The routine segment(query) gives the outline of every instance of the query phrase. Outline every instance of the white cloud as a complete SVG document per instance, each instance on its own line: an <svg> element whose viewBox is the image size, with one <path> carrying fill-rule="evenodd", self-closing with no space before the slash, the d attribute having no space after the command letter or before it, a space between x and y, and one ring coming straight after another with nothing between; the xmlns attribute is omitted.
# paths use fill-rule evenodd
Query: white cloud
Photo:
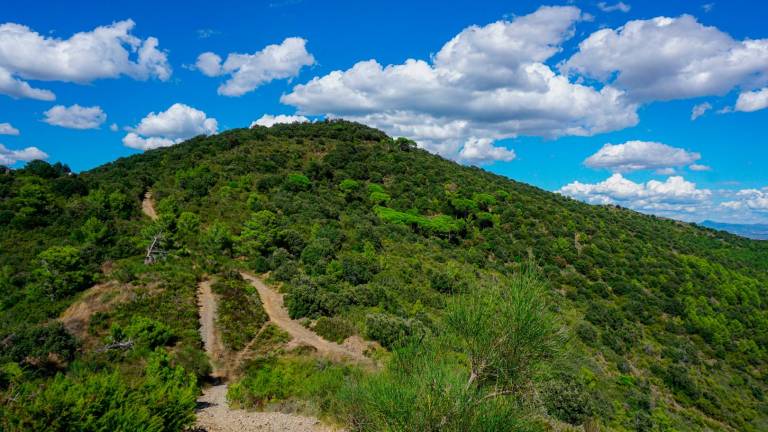
<svg viewBox="0 0 768 432"><path fill-rule="evenodd" d="M691 164L688 168L693 171L710 171L711 167L707 165L699 164Z"/></svg>
<svg viewBox="0 0 768 432"><path fill-rule="evenodd" d="M705 13L708 13L715 7L715 3L713 2L711 3L707 3L702 5L702 9L703 9Z"/></svg>
<svg viewBox="0 0 768 432"><path fill-rule="evenodd" d="M761 189L743 189L735 193L735 200L727 201L721 203L721 206L734 210L751 210L759 212L768 212L768 188Z"/></svg>
<svg viewBox="0 0 768 432"><path fill-rule="evenodd" d="M217 133L218 124L216 119L207 117L206 113L183 104L176 103L167 110L159 113L152 112L142 119L139 124L128 133L123 139L124 145L132 148L144 150L170 146L197 135L208 135Z"/></svg>
<svg viewBox="0 0 768 432"><path fill-rule="evenodd" d="M56 96L50 91L31 87L25 80L54 81L88 83L98 79L115 78L124 75L141 80L154 77L165 81L171 76L171 68L168 63L166 53L158 49L158 40L153 37L142 39L130 34L135 24L131 19L99 27L91 31L76 33L66 40L44 36L23 25L8 23L0 24L0 93L19 98L23 97L52 101Z"/></svg>
<svg viewBox="0 0 768 432"><path fill-rule="evenodd" d="M21 150L12 150L5 147L4 145L0 144L0 166L10 166L20 161L30 161L38 159L46 159L48 155L36 147L28 147Z"/></svg>
<svg viewBox="0 0 768 432"><path fill-rule="evenodd" d="M109 131L115 132L119 130L119 127L116 123L112 123L109 128L111 130Z"/></svg>
<svg viewBox="0 0 768 432"><path fill-rule="evenodd" d="M298 115L282 115L284 114L276 115L265 114L255 121L250 124L250 127L259 126L271 127L275 124L296 123L302 123L311 121L307 117Z"/></svg>
<svg viewBox="0 0 768 432"><path fill-rule="evenodd" d="M712 108L712 104L705 102L703 103L695 105L692 109L691 116L691 121L695 120Z"/></svg>
<svg viewBox="0 0 768 432"><path fill-rule="evenodd" d="M459 155L460 160L475 164L484 164L496 161L510 161L515 159L516 155L514 151L498 146L494 146L492 140L483 138L470 138L464 145Z"/></svg>
<svg viewBox="0 0 768 432"><path fill-rule="evenodd" d="M603 181L593 184L587 184L576 181L562 187L558 192L562 194L594 204L616 204L637 210L657 213L672 212L695 212L703 204L708 203L713 193L707 189L698 189L694 183L690 182L679 176L672 176L663 181L651 180L645 183L636 183L617 173Z"/></svg>
<svg viewBox="0 0 768 432"><path fill-rule="evenodd" d="M750 112L764 109L768 107L768 87L767 87L757 91L747 92L741 92L738 98L734 109L737 111Z"/></svg>
<svg viewBox="0 0 768 432"><path fill-rule="evenodd" d="M96 129L106 121L107 116L99 106L85 107L76 104L69 107L61 105L56 105L44 113L45 117L43 121L51 125L75 129Z"/></svg>
<svg viewBox="0 0 768 432"><path fill-rule="evenodd" d="M574 24L583 17L576 7L542 7L532 14L486 25L468 27L445 44L431 61L408 59L405 63L383 66L375 60L361 61L345 71L338 70L294 87L293 91L281 98L281 102L297 107L300 114L323 114L329 117L342 117L380 128L394 136L407 136L416 140L422 148L459 160L464 145L471 145L464 154L476 151L477 139L497 140L525 135L552 138L568 135L586 136L627 127L637 124L636 105L626 101L622 92L607 85L601 90L572 82L543 63L561 50L561 44L573 35ZM498 151L491 153L508 159L510 154Z"/></svg>
<svg viewBox="0 0 768 432"><path fill-rule="evenodd" d="M9 123L5 122L6 123L0 123L0 135L19 135L20 131Z"/></svg>
<svg viewBox="0 0 768 432"><path fill-rule="evenodd" d="M735 87L752 89L763 86L768 80L768 39L747 39L740 41L714 27L701 25L693 16L683 15L677 18L659 17L647 20L630 21L618 29L603 29L595 32L580 43L578 51L561 65L561 70L566 73L597 79L627 92L628 96L636 101L671 100L725 94Z"/></svg>
<svg viewBox="0 0 768 432"><path fill-rule="evenodd" d="M688 151L661 143L635 140L626 142L622 144L606 144L597 152L584 161L585 165L591 168L604 168L616 172L625 172L655 169L661 174L670 174L675 171L663 170L674 167L688 165L693 163L702 157L699 153Z"/></svg>
<svg viewBox="0 0 768 432"><path fill-rule="evenodd" d="M302 67L314 65L315 61L314 57L306 50L306 40L298 37L291 37L286 39L280 44L269 45L260 51L253 54L230 53L222 64L222 57L210 52L201 53L197 60L196 66L205 76L227 75L231 77L218 88L218 93L227 96L240 96L251 91L264 84L277 79L288 79L297 76Z"/></svg>
<svg viewBox="0 0 768 432"><path fill-rule="evenodd" d="M599 9L605 12L622 11L620 12L628 13L631 9L630 5L620 1L616 4L610 5L605 2L599 2L597 5Z"/></svg>
<svg viewBox="0 0 768 432"><path fill-rule="evenodd" d="M222 58L216 54L211 52L206 52L199 55L197 60L194 66L199 70L205 75L211 77L217 76L222 73L221 66Z"/></svg>

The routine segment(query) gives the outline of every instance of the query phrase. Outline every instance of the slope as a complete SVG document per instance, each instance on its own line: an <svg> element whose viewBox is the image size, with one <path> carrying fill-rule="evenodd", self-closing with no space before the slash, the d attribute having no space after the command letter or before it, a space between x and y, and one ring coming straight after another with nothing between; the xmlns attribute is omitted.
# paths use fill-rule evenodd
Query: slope
<svg viewBox="0 0 768 432"><path fill-rule="evenodd" d="M6 299L25 297L23 308L8 300L2 314L9 327L21 321L22 309L42 302L22 295L36 284L35 257L53 244L57 232L74 244L100 230L82 231L90 217L107 226L108 235L91 241L98 255L85 255L83 266L140 255L151 230L145 229L138 210L145 191L152 188L159 218L153 227L168 233L165 248L192 266L220 271L233 267L269 273L281 286L291 319L302 319L326 340L341 340L356 333L392 349L399 335L438 331L447 300L494 280L503 281L533 259L550 284L553 307L573 335L568 347L572 356L557 372L585 387L592 402L589 414L609 429L760 430L768 426L765 403L768 320L766 300L768 245L731 235L610 206L591 206L477 169L458 165L422 151L406 139L393 140L378 131L352 123L337 121L234 130L116 161L68 180L82 182L84 189L75 194L47 196L47 220L30 221L22 209L29 201L28 178L40 177L26 171L7 174L3 217L10 221L2 246L16 245L18 252L4 254L2 264L13 267ZM37 310L65 307L71 294L66 292L53 304ZM54 208L86 209L59 215ZM46 314L38 311L31 321L44 322ZM21 235L24 224L32 224L31 235ZM65 177L51 175L50 184ZM549 415L563 411L549 407Z"/></svg>

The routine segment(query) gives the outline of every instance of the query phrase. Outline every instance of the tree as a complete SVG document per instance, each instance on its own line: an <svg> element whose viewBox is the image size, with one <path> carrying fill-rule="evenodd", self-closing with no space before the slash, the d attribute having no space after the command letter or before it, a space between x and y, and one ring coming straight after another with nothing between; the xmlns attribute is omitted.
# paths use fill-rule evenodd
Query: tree
<svg viewBox="0 0 768 432"><path fill-rule="evenodd" d="M38 254L39 266L34 272L37 288L52 300L69 295L87 286L90 282L90 278L83 261L78 248L71 246L53 246Z"/></svg>
<svg viewBox="0 0 768 432"><path fill-rule="evenodd" d="M527 383L545 361L554 357L564 340L556 318L547 308L545 285L531 269L512 276L507 285L494 283L473 289L469 293L458 298L449 305L445 321L448 333L458 339L462 351L466 354L469 361L470 373L467 385L492 385L495 393L506 394L513 393Z"/></svg>

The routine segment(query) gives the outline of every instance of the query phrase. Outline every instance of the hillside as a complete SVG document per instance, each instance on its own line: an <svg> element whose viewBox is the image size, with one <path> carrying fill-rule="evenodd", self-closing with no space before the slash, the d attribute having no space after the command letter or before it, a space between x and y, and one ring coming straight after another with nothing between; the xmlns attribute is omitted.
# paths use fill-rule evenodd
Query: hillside
<svg viewBox="0 0 768 432"><path fill-rule="evenodd" d="M297 409L356 430L428 430L543 430L570 425L609 430L768 430L768 243L614 207L588 205L472 167L465 167L415 148L415 144L354 123L337 121L233 130L119 160L75 176L64 166L33 162L23 169L0 173L0 396L0 430L58 430L119 429L180 430L194 422L195 399L211 370L198 332L197 285L209 278L219 299L218 327L227 351L249 353L229 385L229 402L244 407ZM381 367L377 370L321 359L314 351L284 344L285 334L269 325L257 293L238 272L260 273L283 292L288 313L327 340L341 343L354 334L382 345L367 352ZM505 346L518 335L516 349L488 359L498 373L474 380L483 335ZM82 303L97 283L104 292L90 308L80 332L59 317L70 305ZM144 265L146 248L159 232L162 251L157 264ZM156 201L157 221L142 215L140 203L148 190ZM496 323L521 323L520 304L529 305L519 332L495 328ZM387 412L385 394L396 394L404 408ZM104 349L125 340L133 343L129 349Z"/></svg>

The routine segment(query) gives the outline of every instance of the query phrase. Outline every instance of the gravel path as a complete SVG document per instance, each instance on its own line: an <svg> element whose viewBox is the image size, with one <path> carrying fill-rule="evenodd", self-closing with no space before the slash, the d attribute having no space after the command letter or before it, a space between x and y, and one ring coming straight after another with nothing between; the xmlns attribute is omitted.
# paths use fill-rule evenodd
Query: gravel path
<svg viewBox="0 0 768 432"><path fill-rule="evenodd" d="M293 338L293 343L306 345L314 347L320 355L335 361L350 360L368 364L372 361L363 355L362 346L357 349L350 346L344 346L324 339L295 320L291 319L283 304L283 295L264 284L259 278L241 271L241 276L252 284L258 291L265 310L269 317L270 321L284 330Z"/></svg>
<svg viewBox="0 0 768 432"><path fill-rule="evenodd" d="M227 384L222 384L207 388L204 393L198 401L197 422L196 426L210 432L244 432L261 431L286 432L290 431L303 432L330 432L335 430L322 425L319 420L315 418L277 412L253 412L242 410L233 410L229 408L226 400Z"/></svg>

